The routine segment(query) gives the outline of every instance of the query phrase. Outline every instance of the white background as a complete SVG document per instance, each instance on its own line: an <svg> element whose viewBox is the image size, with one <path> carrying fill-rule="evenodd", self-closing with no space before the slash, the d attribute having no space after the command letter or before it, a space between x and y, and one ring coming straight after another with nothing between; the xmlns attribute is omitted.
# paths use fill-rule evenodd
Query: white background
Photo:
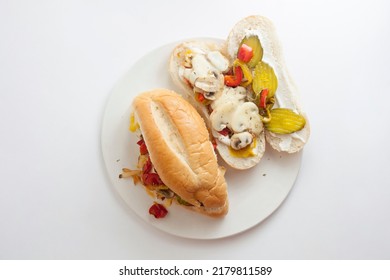
<svg viewBox="0 0 390 280"><path fill-rule="evenodd" d="M390 259L390 253L390 90L389 66L390 62L390 6L387 1L299 1L149 1L22 1L0 0L0 259L283 259ZM289 70L300 90L303 104L311 120L312 135L304 151L301 169L293 190L283 204L269 219L252 229L236 236L218 240L202 241L178 238L159 231L146 223L130 210L114 191L107 177L101 152L100 137L103 112L111 90L118 81L142 55L164 44L190 37L210 37L225 38L235 22L251 14L261 14L270 18L277 28Z"/></svg>

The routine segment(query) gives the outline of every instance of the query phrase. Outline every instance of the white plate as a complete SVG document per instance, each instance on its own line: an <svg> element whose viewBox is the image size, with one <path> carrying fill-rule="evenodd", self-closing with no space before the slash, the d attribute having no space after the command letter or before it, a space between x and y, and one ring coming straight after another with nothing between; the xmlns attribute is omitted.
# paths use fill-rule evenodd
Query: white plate
<svg viewBox="0 0 390 280"><path fill-rule="evenodd" d="M115 189L131 209L149 224L165 232L178 236L197 239L214 239L230 236L244 231L260 223L277 209L286 197L291 189L297 176L300 167L302 153L290 154L274 152L269 146L260 164L250 170L242 171L228 169L226 173L230 206L228 215L221 219L215 219L184 209L177 205L173 205L168 208L169 213L164 219L156 219L147 213L154 200L147 195L142 187L133 185L132 179L119 179L118 177L123 167L135 169L139 149L136 143L136 136L128 130L130 112L129 108L133 98L140 93L155 88L168 88L177 90L170 80L169 74L167 70L168 61L171 51L179 42L175 42L156 49L140 59L114 88L105 109L101 136L103 155L109 176Z"/></svg>

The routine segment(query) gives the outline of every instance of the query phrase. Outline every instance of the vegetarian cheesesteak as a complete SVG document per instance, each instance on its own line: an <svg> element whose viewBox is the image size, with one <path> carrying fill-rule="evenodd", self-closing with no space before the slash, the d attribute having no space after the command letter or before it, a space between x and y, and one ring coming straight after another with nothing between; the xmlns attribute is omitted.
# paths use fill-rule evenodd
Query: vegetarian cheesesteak
<svg viewBox="0 0 390 280"><path fill-rule="evenodd" d="M135 98L132 105L132 113L130 119L130 130L137 133L139 137L138 145L140 153L138 163L138 170L124 170L122 176L133 176L136 182L141 182L149 193L156 199L162 201L165 205L175 202L191 210L210 216L218 217L226 215L228 211L228 204L227 185L224 177L225 169L219 166L212 142L209 139L209 134L204 121L193 107L177 93L166 89L157 89L142 93ZM166 213L162 204L156 203L150 208L150 213L158 217L164 216Z"/></svg>

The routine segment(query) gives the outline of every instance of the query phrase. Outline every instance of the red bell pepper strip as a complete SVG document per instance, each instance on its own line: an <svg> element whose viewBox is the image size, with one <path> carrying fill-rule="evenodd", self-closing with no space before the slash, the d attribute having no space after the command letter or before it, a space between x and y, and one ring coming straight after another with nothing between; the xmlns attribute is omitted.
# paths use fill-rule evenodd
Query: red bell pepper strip
<svg viewBox="0 0 390 280"><path fill-rule="evenodd" d="M162 205L158 203L154 203L149 209L149 214L153 215L154 217L158 219L159 218L164 218L167 214L168 212L166 208Z"/></svg>
<svg viewBox="0 0 390 280"><path fill-rule="evenodd" d="M249 46L245 44L242 44L239 49L237 54L237 58L243 62L247 63L248 62L252 59L253 55L253 49Z"/></svg>
<svg viewBox="0 0 390 280"><path fill-rule="evenodd" d="M197 99L199 102L203 102L205 100L205 96L201 93L198 92L197 95Z"/></svg>
<svg viewBox="0 0 390 280"><path fill-rule="evenodd" d="M266 108L266 104L268 93L269 95L269 90L267 89L263 89L260 93L260 104L259 104L261 108Z"/></svg>
<svg viewBox="0 0 390 280"><path fill-rule="evenodd" d="M137 143L140 147L140 154L143 155L148 154L147 146L146 145L143 139L140 139Z"/></svg>
<svg viewBox="0 0 390 280"><path fill-rule="evenodd" d="M242 67L237 66L235 67L234 68L234 75L225 75L224 78L225 85L232 87L235 87L239 86L243 78L243 72L241 68Z"/></svg>
<svg viewBox="0 0 390 280"><path fill-rule="evenodd" d="M151 169L152 171L152 167L153 167L149 157L148 158L142 168L142 172L145 173L150 173Z"/></svg>
<svg viewBox="0 0 390 280"><path fill-rule="evenodd" d="M228 136L230 133L231 132L229 128L227 127L226 127L222 130L217 132L223 135L224 136Z"/></svg>
<svg viewBox="0 0 390 280"><path fill-rule="evenodd" d="M145 143L144 143L140 145L140 154L143 155L148 154L148 152L147 147Z"/></svg>
<svg viewBox="0 0 390 280"><path fill-rule="evenodd" d="M145 173L143 174L142 175L142 180L144 184L144 185L148 186L153 185L162 185L164 184L161 179L157 173Z"/></svg>

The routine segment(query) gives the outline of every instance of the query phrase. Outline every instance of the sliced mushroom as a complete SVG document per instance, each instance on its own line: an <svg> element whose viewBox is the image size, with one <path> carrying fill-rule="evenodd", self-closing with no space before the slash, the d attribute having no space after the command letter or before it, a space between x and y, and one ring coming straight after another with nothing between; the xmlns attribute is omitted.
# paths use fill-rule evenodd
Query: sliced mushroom
<svg viewBox="0 0 390 280"><path fill-rule="evenodd" d="M195 87L196 87L206 92L215 92L219 90L220 88L219 81L213 74L211 75L210 75L202 77L198 77L195 81Z"/></svg>
<svg viewBox="0 0 390 280"><path fill-rule="evenodd" d="M205 97L210 100L215 100L216 98L217 93L218 93L222 90L223 86L223 76L221 80L218 74L216 77L213 73L209 73L211 74L205 77L200 77L196 79L195 84L195 89L193 90L203 92Z"/></svg>
<svg viewBox="0 0 390 280"><path fill-rule="evenodd" d="M204 92L204 94L203 94L206 99L211 100L215 100L216 98L216 92Z"/></svg>
<svg viewBox="0 0 390 280"><path fill-rule="evenodd" d="M232 117L231 126L234 132L242 132L248 130L256 135L260 134L263 128L263 127L259 113L258 108L254 103L250 102L245 102L240 105L236 110Z"/></svg>
<svg viewBox="0 0 390 280"><path fill-rule="evenodd" d="M206 77L210 75L215 69L214 68L207 59L204 55L198 54L193 57L192 62L193 69L196 73L198 77Z"/></svg>
<svg viewBox="0 0 390 280"><path fill-rule="evenodd" d="M211 51L207 53L207 58L214 67L221 72L224 72L228 70L229 66L229 62L220 52L216 51Z"/></svg>
<svg viewBox="0 0 390 280"><path fill-rule="evenodd" d="M215 138L216 136L216 139L219 139L217 140L227 146L230 146L230 140L229 136L225 136L221 134L217 133L219 135L214 135Z"/></svg>
<svg viewBox="0 0 390 280"><path fill-rule="evenodd" d="M191 68L184 68L184 72L183 70L182 75L187 81L189 81L192 86L193 86L197 77L197 73Z"/></svg>
<svg viewBox="0 0 390 280"><path fill-rule="evenodd" d="M193 86L195 85L195 81L200 77L207 77L215 70L214 68L206 58L205 55L201 54L197 54L192 57L192 68L185 68L183 74L183 75Z"/></svg>
<svg viewBox="0 0 390 280"><path fill-rule="evenodd" d="M230 142L230 145L233 149L238 150L239 150L249 145L253 142L253 137L251 133L247 132L240 132L242 133L237 133L232 135Z"/></svg>

